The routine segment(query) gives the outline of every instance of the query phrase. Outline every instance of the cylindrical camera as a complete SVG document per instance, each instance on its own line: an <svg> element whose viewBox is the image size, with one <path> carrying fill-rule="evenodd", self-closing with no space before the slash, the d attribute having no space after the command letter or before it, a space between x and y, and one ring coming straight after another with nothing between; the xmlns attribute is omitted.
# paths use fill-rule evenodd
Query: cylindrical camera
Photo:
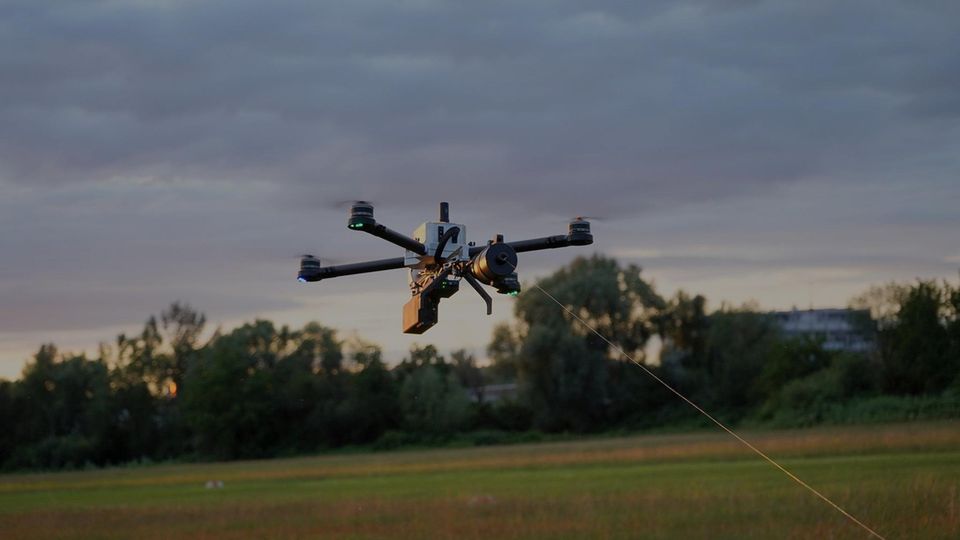
<svg viewBox="0 0 960 540"><path fill-rule="evenodd" d="M475 256L471 263L471 272L478 280L492 286L496 281L514 273L517 265L517 255L513 248L505 243L493 243Z"/></svg>
<svg viewBox="0 0 960 540"><path fill-rule="evenodd" d="M498 293L516 295L520 293L520 284L515 270L518 262L515 250L508 244L502 242L502 237L498 237L497 241L489 245L472 260L470 269L472 274L480 281L488 285L495 287Z"/></svg>

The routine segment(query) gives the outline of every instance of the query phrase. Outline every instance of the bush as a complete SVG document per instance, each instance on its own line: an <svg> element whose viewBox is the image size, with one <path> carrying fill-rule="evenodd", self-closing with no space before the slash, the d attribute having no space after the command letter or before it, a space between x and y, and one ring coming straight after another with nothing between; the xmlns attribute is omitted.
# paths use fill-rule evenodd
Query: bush
<svg viewBox="0 0 960 540"><path fill-rule="evenodd" d="M498 429L505 431L521 432L531 430L533 423L533 413L530 408L514 401L504 400L494 404L492 409L493 419L495 424Z"/></svg>
<svg viewBox="0 0 960 540"><path fill-rule="evenodd" d="M4 469L10 470L29 469L75 469L96 462L96 446L93 441L88 438L77 435L68 435L70 436L49 437L31 445L22 446L16 449L4 465Z"/></svg>
<svg viewBox="0 0 960 540"><path fill-rule="evenodd" d="M825 423L834 424L875 423L895 421L930 420L954 418L960 418L960 396L945 393L939 396L878 396L858 399L829 408L823 418Z"/></svg>
<svg viewBox="0 0 960 540"><path fill-rule="evenodd" d="M960 396L950 393L937 396L896 396L882 395L857 398L842 402L816 401L805 409L792 411L784 409L777 410L765 423L774 427L807 427L818 424L842 425L960 418Z"/></svg>
<svg viewBox="0 0 960 540"><path fill-rule="evenodd" d="M809 426L823 422L832 414L830 411L851 398L872 392L876 387L875 371L866 357L852 354L839 354L833 358L830 366L804 377L792 380L762 406L758 415L760 420L780 427L792 427Z"/></svg>
<svg viewBox="0 0 960 540"><path fill-rule="evenodd" d="M416 434L402 431L390 430L379 437L373 445L373 450L394 450L402 447L418 445L422 443L421 437Z"/></svg>
<svg viewBox="0 0 960 540"><path fill-rule="evenodd" d="M470 407L470 400L463 389L452 375L445 377L437 367L425 366L414 371L402 384L400 394L400 403L406 428L415 432L435 434L450 434L465 428L469 419Z"/></svg>
<svg viewBox="0 0 960 540"><path fill-rule="evenodd" d="M481 431L477 431L467 434L466 438L468 439L473 446L489 446L506 444L510 442L510 435L502 431L492 430L485 430Z"/></svg>

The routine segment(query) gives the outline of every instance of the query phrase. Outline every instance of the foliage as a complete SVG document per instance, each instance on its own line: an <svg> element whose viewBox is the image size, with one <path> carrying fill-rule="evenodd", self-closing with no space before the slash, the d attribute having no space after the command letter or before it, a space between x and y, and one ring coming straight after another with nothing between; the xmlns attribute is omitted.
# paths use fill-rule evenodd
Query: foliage
<svg viewBox="0 0 960 540"><path fill-rule="evenodd" d="M760 410L760 417L778 426L808 426L825 422L831 411L838 404L844 403L855 397L871 393L876 390L875 371L869 360L861 355L845 353L830 355L829 366L789 381L777 392L772 395Z"/></svg>
<svg viewBox="0 0 960 540"><path fill-rule="evenodd" d="M783 428L806 427L817 425L855 425L932 420L954 419L960 417L960 396L953 394L910 396L879 395L856 397L846 400L815 400L805 409L778 409L771 418L760 422L761 425Z"/></svg>
<svg viewBox="0 0 960 540"><path fill-rule="evenodd" d="M519 353L521 345L520 339L510 325L505 323L500 323L495 326L486 352L491 361L490 371L491 375L490 380L496 382L514 381L518 378L519 366Z"/></svg>
<svg viewBox="0 0 960 540"><path fill-rule="evenodd" d="M610 420L609 407L612 388L618 382L610 379L610 372L618 363L627 362L620 351L644 360L644 346L656 330L656 313L665 304L651 285L642 278L640 268L633 265L623 268L614 260L596 255L590 258L580 258L537 283L567 309L560 309L550 297L535 291L521 295L515 309L519 324L514 332L521 344L515 356L519 379L526 400L534 412L534 422L537 427L550 431L596 431ZM582 325L582 320L619 346L619 350L612 349L609 344Z"/></svg>
<svg viewBox="0 0 960 540"><path fill-rule="evenodd" d="M960 356L950 354L951 349L949 328L957 323L956 313L943 313L947 300L955 293L947 284L944 288L931 281L921 281L909 289L897 312L895 324L882 330L879 335L884 364L884 387L887 392L899 394L915 394L936 392L944 389L951 383L960 371Z"/></svg>
<svg viewBox="0 0 960 540"><path fill-rule="evenodd" d="M705 357L710 319L706 311L706 298L700 295L692 297L680 289L667 303L665 308L661 310L656 318L656 322L660 336L663 342L663 355L673 355L673 360L689 368L695 367L696 363Z"/></svg>
<svg viewBox="0 0 960 540"><path fill-rule="evenodd" d="M794 338L780 339L765 361L754 385L755 390L762 396L773 396L785 385L792 381L800 379L827 367L831 362L833 354L823 348L821 342L808 336Z"/></svg>
<svg viewBox="0 0 960 540"><path fill-rule="evenodd" d="M344 419L344 436L347 442L364 444L375 441L383 434L398 427L402 420L399 402L398 389L391 374L382 361L379 349L368 350L354 355L354 362L362 368L349 378L346 398L338 410L338 415Z"/></svg>
<svg viewBox="0 0 960 540"><path fill-rule="evenodd" d="M445 376L437 366L428 365L418 369L405 379L400 391L400 402L403 413L403 425L410 431L417 433L430 433L437 434L454 432L466 422L469 408L469 398L453 376Z"/></svg>
<svg viewBox="0 0 960 540"><path fill-rule="evenodd" d="M697 428L705 420L650 375L655 375L725 421L791 426L960 416L960 288L946 282L924 281L873 288L852 302L875 316L856 322L877 347L864 355L829 351L817 339L785 339L773 318L751 305L708 312L706 298L679 291L665 301L635 266L622 266L612 258L580 258L536 283L566 308L531 286L516 302L514 322L496 326L487 353L492 363L484 365L466 349L443 354L433 345L415 345L398 365L387 366L379 347L355 337L343 341L335 329L313 322L294 329L260 319L231 330L207 332L205 316L180 302L147 319L141 331L102 345L96 358L61 352L52 344L42 344L17 381L0 383L0 469L76 468L131 462L252 458L299 454L354 445L372 445L377 448L432 444L482 445L613 430ZM646 348L653 337L662 344L658 363ZM492 395L490 384L507 384L507 397ZM609 342L590 331L580 320L597 329Z"/></svg>
<svg viewBox="0 0 960 540"><path fill-rule="evenodd" d="M940 392L960 378L960 287L945 281L918 280L912 284L893 283L872 288L852 301L853 306L871 310L874 315L879 358L882 363L883 391L893 394L927 394Z"/></svg>

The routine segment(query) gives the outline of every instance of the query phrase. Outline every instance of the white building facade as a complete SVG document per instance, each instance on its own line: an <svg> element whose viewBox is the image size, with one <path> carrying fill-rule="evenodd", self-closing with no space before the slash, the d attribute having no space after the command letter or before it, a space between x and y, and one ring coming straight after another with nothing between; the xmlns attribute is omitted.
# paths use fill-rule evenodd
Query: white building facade
<svg viewBox="0 0 960 540"><path fill-rule="evenodd" d="M795 309L790 311L775 312L772 314L786 337L808 337L821 341L825 350L836 351L866 352L873 348L873 343L861 325L860 321L869 321L869 312L864 310L840 309L819 309L799 310Z"/></svg>

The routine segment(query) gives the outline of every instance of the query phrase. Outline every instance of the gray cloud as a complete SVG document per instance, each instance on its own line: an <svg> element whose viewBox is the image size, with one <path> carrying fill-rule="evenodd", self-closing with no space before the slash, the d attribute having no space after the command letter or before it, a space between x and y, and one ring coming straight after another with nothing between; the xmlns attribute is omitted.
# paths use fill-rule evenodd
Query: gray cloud
<svg viewBox="0 0 960 540"><path fill-rule="evenodd" d="M658 250L675 254L649 260L650 268L710 286L700 275L743 272L743 264L788 268L858 267L863 278L941 270L960 250L949 231L955 230L960 143L960 27L960 8L956 2L616 1L588 2L242 2L5 2L0 8L0 247L1 332L79 329L137 320L180 297L224 318L311 308L315 300L286 280L296 269L295 255L306 250L346 260L392 256L390 247L347 231L331 201L362 197L379 201L378 214L390 227L409 231L446 198L477 240L501 231L515 237L562 232L563 218L580 213L610 215L620 219L597 226L599 251ZM345 297L366 291L403 290L380 278L323 288ZM543 272L573 254L540 254L522 262L529 272ZM697 254L705 243L733 248L733 257ZM393 314L397 305L369 307Z"/></svg>
<svg viewBox="0 0 960 540"><path fill-rule="evenodd" d="M60 183L113 177L196 178L269 181L284 184L299 201L352 190L322 186L360 185L379 195L404 184L410 203L441 181L458 184L457 192L476 197L509 190L541 209L570 205L567 199L605 189L619 194L593 204L622 211L765 188L828 169L833 162L869 157L878 148L897 143L903 155L934 144L956 125L945 125L926 112L951 107L957 82L955 8L950 3L909 6L896 2L835 5L830 2L665 3L639 8L623 2L496 4L355 2L331 5L308 2L138 3L27 4L8 10L2 41L2 90L0 162L7 181ZM894 132L921 131L927 136L904 141ZM565 186L562 195L543 190L547 182Z"/></svg>

